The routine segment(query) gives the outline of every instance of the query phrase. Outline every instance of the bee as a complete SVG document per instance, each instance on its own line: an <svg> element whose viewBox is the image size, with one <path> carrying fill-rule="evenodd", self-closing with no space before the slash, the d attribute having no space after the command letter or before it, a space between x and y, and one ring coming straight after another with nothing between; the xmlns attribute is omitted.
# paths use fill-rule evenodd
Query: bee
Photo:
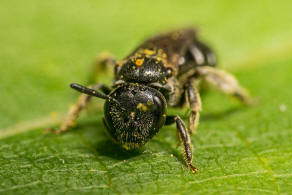
<svg viewBox="0 0 292 195"><path fill-rule="evenodd" d="M203 80L226 94L233 96L243 103L249 105L250 101L249 95L244 88L240 86L234 76L216 67L216 57L209 46L199 40L195 29L189 28L185 29L180 29L155 36L147 40L139 46L129 55L122 60L118 62L111 56L103 57L98 64L98 66L110 66L114 68L114 80L111 87L101 84L94 84L87 87L74 83L70 85L72 89L76 90L82 93L78 99L76 104L70 109L60 128L54 132L59 133L66 131L75 124L80 113L90 101L92 97L100 98L105 100L103 122L109 134L115 142L119 144L125 149L130 150L138 148L144 145L159 132L163 125L167 125L176 124L179 139L183 144L183 151L185 162L193 173L199 170L192 164L193 156L192 147L190 135L196 132L202 107L199 91L201 81ZM187 127L179 115L166 115L167 107L180 107L186 103L191 112L190 113Z"/></svg>

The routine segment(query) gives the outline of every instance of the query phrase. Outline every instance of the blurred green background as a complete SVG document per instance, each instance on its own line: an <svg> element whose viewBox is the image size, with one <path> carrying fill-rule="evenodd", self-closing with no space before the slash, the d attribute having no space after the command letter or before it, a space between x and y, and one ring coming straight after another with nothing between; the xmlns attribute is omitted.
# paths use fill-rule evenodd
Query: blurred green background
<svg viewBox="0 0 292 195"><path fill-rule="evenodd" d="M74 1L0 0L0 173L0 193L95 193L141 193L145 194L160 193L197 194L240 193L287 194L292 191L291 147L292 135L291 131L292 105L291 75L292 71L292 26L291 1L253 0L238 1L226 0L193 1L189 0L177 1L144 0L140 1L95 1L91 0ZM212 91L203 97L203 113L198 135L191 137L194 144L194 160L200 171L199 175L190 174L181 157L181 148L176 148L175 126L163 128L157 137L148 143L140 155L130 154L120 150L110 142L104 133L104 128L101 122L102 110L102 101L94 100L97 109L82 115L78 128L74 131L60 136L44 135L43 130L60 122L69 105L73 103L78 95L67 87L72 82L85 83L93 63L101 51L109 51L120 60L145 39L155 33L185 26L196 26L200 31L200 37L213 47L219 58L219 66L235 74L243 85L249 89L252 95L260 99L260 105L247 109L242 108L237 102L232 102L229 98ZM112 78L106 74L102 79L109 84ZM185 111L171 110L169 112L180 112L186 121Z"/></svg>

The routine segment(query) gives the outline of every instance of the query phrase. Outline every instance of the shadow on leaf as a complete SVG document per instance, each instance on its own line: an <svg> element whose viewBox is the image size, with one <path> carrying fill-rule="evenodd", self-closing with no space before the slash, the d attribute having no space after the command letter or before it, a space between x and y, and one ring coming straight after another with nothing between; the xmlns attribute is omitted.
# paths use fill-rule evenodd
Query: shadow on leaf
<svg viewBox="0 0 292 195"><path fill-rule="evenodd" d="M216 120L223 119L232 115L241 111L245 109L245 107L231 107L231 108L224 110L221 112L208 113L206 114L201 115L201 121L212 121Z"/></svg>
<svg viewBox="0 0 292 195"><path fill-rule="evenodd" d="M106 130L102 122L99 122L94 120L92 121L83 122L83 123L79 125L80 130L79 133L81 133L86 139L86 140L90 141L94 149L98 154L112 158L119 160L124 160L137 156L143 152L143 149L130 150L128 151L123 148L119 145L115 143L111 140L109 136L106 132ZM96 128L98 127L99 129Z"/></svg>
<svg viewBox="0 0 292 195"><path fill-rule="evenodd" d="M115 143L109 139L106 140L102 141L100 141L96 146L96 151L101 155L106 156L119 160L126 160L128 159L139 155L142 154L143 150L143 149L130 150L128 151L123 148L119 145Z"/></svg>

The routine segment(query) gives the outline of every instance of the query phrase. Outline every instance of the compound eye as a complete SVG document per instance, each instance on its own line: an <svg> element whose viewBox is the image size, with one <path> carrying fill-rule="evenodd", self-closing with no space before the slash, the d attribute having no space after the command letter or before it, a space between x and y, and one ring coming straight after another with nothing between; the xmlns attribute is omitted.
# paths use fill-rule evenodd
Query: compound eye
<svg viewBox="0 0 292 195"><path fill-rule="evenodd" d="M165 108L166 110L165 106L165 102L160 98L156 96L154 96L153 99L154 103L156 106L156 110L157 114L159 117L163 115L164 113L165 115Z"/></svg>
<svg viewBox="0 0 292 195"><path fill-rule="evenodd" d="M172 76L173 74L173 70L171 68L167 68L166 71L166 77L168 78Z"/></svg>

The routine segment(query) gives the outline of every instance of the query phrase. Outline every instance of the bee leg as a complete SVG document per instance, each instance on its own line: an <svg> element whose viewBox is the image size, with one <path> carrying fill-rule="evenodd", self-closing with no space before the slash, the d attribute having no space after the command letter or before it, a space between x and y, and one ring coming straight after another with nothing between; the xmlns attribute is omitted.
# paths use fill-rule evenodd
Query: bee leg
<svg viewBox="0 0 292 195"><path fill-rule="evenodd" d="M166 120L164 125L171 125L175 123L175 116L174 115L170 115L166 117ZM178 130L177 132L177 136L178 140L177 138L176 148L180 146L181 141Z"/></svg>
<svg viewBox="0 0 292 195"><path fill-rule="evenodd" d="M175 122L176 124L177 129L180 141L183 143L183 148L184 158L187 165L191 170L194 173L198 172L198 169L193 166L192 163L192 157L193 159L192 151L192 147L190 137L188 132L186 128L185 127L184 123L180 117L176 115L177 116L167 116L166 121L166 125L169 125Z"/></svg>
<svg viewBox="0 0 292 195"><path fill-rule="evenodd" d="M189 118L188 125L188 129L190 134L196 133L196 130L199 124L200 113L201 109L202 109L200 96L198 91L194 86L191 81L189 81L186 86L185 92L186 98L186 102L188 102L191 112Z"/></svg>
<svg viewBox="0 0 292 195"><path fill-rule="evenodd" d="M197 67L197 69L199 76L203 77L207 82L208 83L212 85L224 93L233 96L246 105L250 105L254 103L245 89L239 85L239 84L235 77L229 73L219 69L207 66L200 66L202 67Z"/></svg>
<svg viewBox="0 0 292 195"><path fill-rule="evenodd" d="M111 71L114 69L116 62L116 61L111 53L107 52L102 52L99 56L97 60L94 64L93 69L90 73L89 80L89 84L94 83L100 82L99 78L103 75L107 74L109 75L113 75Z"/></svg>
<svg viewBox="0 0 292 195"><path fill-rule="evenodd" d="M59 134L66 131L70 128L74 127L76 125L76 121L80 114L80 113L86 106L90 101L92 97L92 96L87 95L85 94L81 94L78 98L77 102L73 105L70 108L64 120L59 128L55 130L56 129L49 129L47 130L56 134ZM97 90L101 90L106 94L110 93L110 89L104 85L102 84L97 84L88 88L91 88Z"/></svg>

